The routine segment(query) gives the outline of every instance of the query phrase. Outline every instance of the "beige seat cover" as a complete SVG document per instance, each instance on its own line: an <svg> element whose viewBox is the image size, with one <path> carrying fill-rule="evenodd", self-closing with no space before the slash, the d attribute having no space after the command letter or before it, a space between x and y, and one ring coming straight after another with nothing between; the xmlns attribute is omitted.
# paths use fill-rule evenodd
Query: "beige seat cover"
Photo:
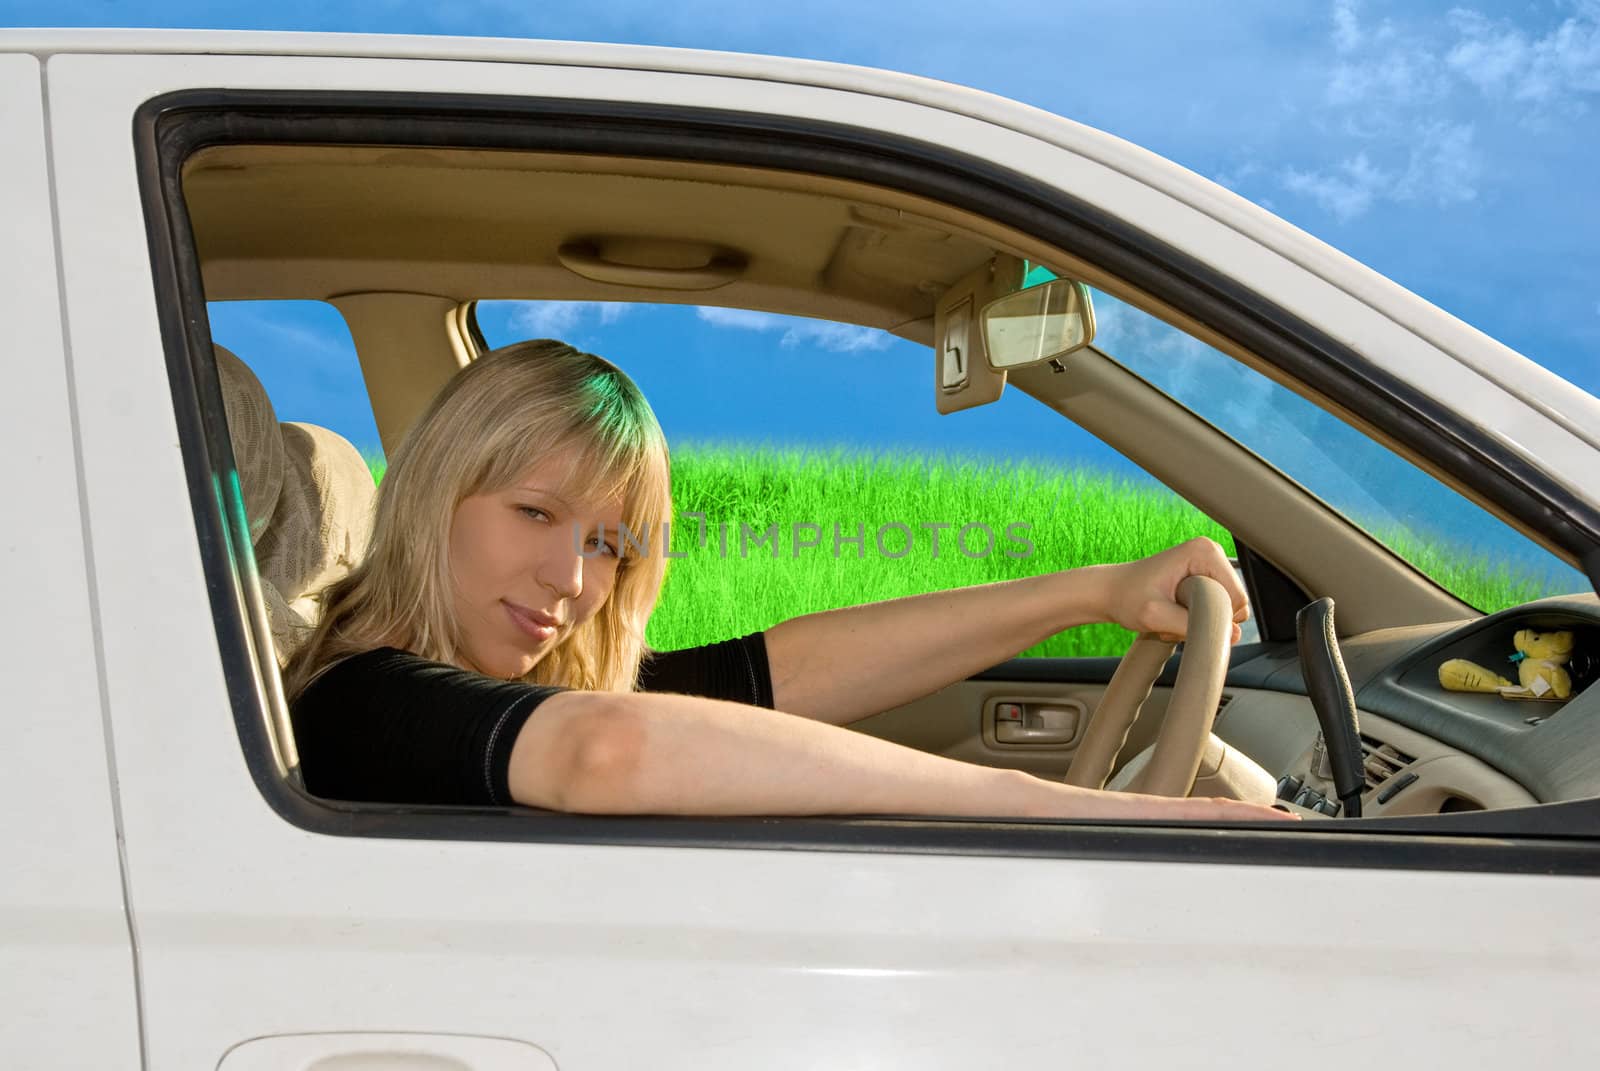
<svg viewBox="0 0 1600 1071"><path fill-rule="evenodd" d="M320 615L315 596L328 584L346 575L362 559L371 533L375 487L371 471L354 446L338 434L313 424L288 423L280 425L286 454L284 483L273 521L256 545L262 576L283 593L289 607L311 623Z"/></svg>
<svg viewBox="0 0 1600 1071"><path fill-rule="evenodd" d="M283 485L285 461L284 445L275 413L265 390L251 369L235 355L221 346L214 346L230 438L240 476L240 484L252 541L258 541L272 519Z"/></svg>
<svg viewBox="0 0 1600 1071"><path fill-rule="evenodd" d="M361 559L370 536L376 487L370 471L355 447L336 433L312 424L279 424L266 392L253 372L232 353L217 345L215 351L229 429L268 616L279 661L284 663L319 618L318 594L325 585L345 575Z"/></svg>

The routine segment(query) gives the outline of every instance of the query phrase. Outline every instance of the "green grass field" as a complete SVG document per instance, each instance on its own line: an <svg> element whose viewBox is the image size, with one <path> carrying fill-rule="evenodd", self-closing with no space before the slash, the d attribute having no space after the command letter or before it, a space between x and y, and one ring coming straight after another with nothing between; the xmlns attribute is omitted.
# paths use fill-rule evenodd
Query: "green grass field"
<svg viewBox="0 0 1600 1071"><path fill-rule="evenodd" d="M901 454L681 445L674 448L673 491L680 518L671 535L675 558L647 636L658 650L692 646L762 629L799 614L967 585L1019 578L1076 566L1137 559L1198 535L1210 536L1233 553L1231 535L1180 498L1152 483L1040 462L992 462ZM1490 612L1549 594L1540 582L1443 542L1428 543L1401 534L1385 540L1400 554L1472 605ZM1079 656L1121 654L1132 635L1115 625L1092 625L1062 633L1024 653L1028 655ZM956 545L957 530L972 523L987 526L996 539L986 557L965 555ZM753 543L773 524L779 528L776 557L770 544L740 546L740 525L750 528ZM795 524L820 526L820 546L794 548ZM889 523L909 526L912 538L907 549L904 533L885 531L885 549L896 558L880 554L874 533ZM985 545L981 529L968 532L967 549L976 556ZM705 546L696 545L699 526L687 513L706 514ZM1033 551L1022 557L1025 546L1005 533L1015 523ZM929 524L944 523L936 556ZM367 458L378 480L385 470L382 457ZM848 542L860 526L865 536L861 550ZM801 538L819 538L814 529L801 528ZM841 529L837 557L833 526ZM726 526L726 551L718 528Z"/></svg>
<svg viewBox="0 0 1600 1071"><path fill-rule="evenodd" d="M680 512L703 511L713 523L704 550L696 546L696 524L682 522L673 534L674 550L687 555L671 562L661 602L650 624L650 643L665 650L746 633L803 613L955 587L1024 577L1074 566L1140 557L1199 534L1210 535L1232 551L1228 534L1177 497L1090 471L1053 469L1037 463L998 463L842 451L812 452L679 446L674 455L674 496ZM1058 635L1026 653L1063 656L1121 653L1132 635L1113 625L1093 625ZM881 555L875 537L880 525L903 524L911 530L909 550L899 558ZM984 524L996 537L987 556L970 556L957 546L959 528ZM781 534L776 558L763 546L740 557L739 525L760 532L776 524ZM795 523L820 525L822 546L794 548ZM884 550L897 555L907 546L905 532L885 531ZM971 529L965 546L971 555L981 555L987 542L981 529ZM720 520L729 526L729 551L723 558L716 526ZM1006 535L1009 524L1029 525L1012 531L1033 544L1029 557L1026 545ZM862 549L845 542L859 526L865 536ZM938 532L938 556L930 523L951 526ZM834 525L842 538L835 557Z"/></svg>
<svg viewBox="0 0 1600 1071"><path fill-rule="evenodd" d="M1552 585L1551 581L1532 576L1505 563L1454 545L1445 540L1427 541L1410 532L1388 532L1371 527L1371 532L1398 555L1470 605L1487 613L1497 612L1532 600L1571 592Z"/></svg>

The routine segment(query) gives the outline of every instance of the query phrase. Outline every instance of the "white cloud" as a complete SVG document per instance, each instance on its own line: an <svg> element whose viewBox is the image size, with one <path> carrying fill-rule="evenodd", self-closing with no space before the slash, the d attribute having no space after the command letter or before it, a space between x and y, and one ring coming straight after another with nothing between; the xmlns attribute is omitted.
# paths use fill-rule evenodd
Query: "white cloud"
<svg viewBox="0 0 1600 1071"><path fill-rule="evenodd" d="M885 349L892 343L892 337L882 330L855 325L746 310L715 307L697 307L697 315L703 321L719 327L766 332L782 332L780 344L787 347L810 345L833 352L854 352Z"/></svg>
<svg viewBox="0 0 1600 1071"><path fill-rule="evenodd" d="M1466 106L1463 96L1473 92L1497 105L1511 102L1584 110L1583 95L1600 92L1600 4L1587 0L1576 5L1574 13L1542 36L1531 35L1509 20L1493 18L1471 8L1454 8L1445 19L1453 40L1440 41L1417 33L1401 33L1387 20L1375 31L1366 30L1359 22L1356 6L1347 0L1334 0L1330 41L1337 59L1329 70L1326 99L1337 107L1409 107L1449 99ZM1525 110L1521 118L1537 120L1541 112ZM1382 111L1363 117L1381 123Z"/></svg>
<svg viewBox="0 0 1600 1071"><path fill-rule="evenodd" d="M1327 101L1335 106L1362 110L1351 117L1362 125L1381 126L1388 115L1385 110L1372 111L1367 109L1414 108L1439 100L1450 92L1450 80L1443 71L1437 56L1426 50L1398 47L1366 57L1342 61L1333 67L1326 90Z"/></svg>
<svg viewBox="0 0 1600 1071"><path fill-rule="evenodd" d="M1582 112L1588 106L1581 96L1600 92L1600 6L1584 3L1577 13L1543 36L1533 38L1506 20L1491 19L1477 11L1456 9L1448 17L1460 40L1445 58L1450 69L1490 98L1549 106L1560 110Z"/></svg>
<svg viewBox="0 0 1600 1071"><path fill-rule="evenodd" d="M1496 34L1494 23L1479 12L1456 9L1448 17L1462 39L1447 55L1446 62L1450 69L1465 78L1485 93L1499 94L1527 63L1528 49L1525 37L1515 30L1505 34Z"/></svg>
<svg viewBox="0 0 1600 1071"><path fill-rule="evenodd" d="M627 303L605 302L544 301L540 302L519 302L509 317L509 325L531 337L548 337L561 338L592 321L602 326L613 324L626 315L630 308Z"/></svg>
<svg viewBox="0 0 1600 1071"><path fill-rule="evenodd" d="M1393 24L1386 19L1373 30L1360 25L1357 5L1347 0L1334 0L1331 42L1338 59L1332 66L1325 91L1327 101L1335 107L1352 109L1345 117L1347 123L1363 127L1382 126L1395 107L1408 108L1434 101L1449 92L1449 79L1435 53L1421 40L1401 40Z"/></svg>
<svg viewBox="0 0 1600 1071"><path fill-rule="evenodd" d="M349 334L342 321L330 306L324 306L328 314L322 323L297 322L285 319L285 312L273 302L251 302L226 302L219 316L229 324L244 321L252 329L267 337L269 345L281 352L335 359L341 361L353 359L354 349ZM237 354L248 363L251 353Z"/></svg>
<svg viewBox="0 0 1600 1071"><path fill-rule="evenodd" d="M718 326L762 331L767 330L777 330L783 326L787 318L772 314L742 309L702 306L696 309L698 318L705 322Z"/></svg>
<svg viewBox="0 0 1600 1071"><path fill-rule="evenodd" d="M1407 169L1393 195L1396 200L1431 200L1441 206L1470 201L1476 198L1482 163L1474 147L1474 126L1469 123L1438 122L1422 128L1410 151Z"/></svg>
<svg viewBox="0 0 1600 1071"><path fill-rule="evenodd" d="M1337 54L1349 55L1364 51L1368 52L1394 39L1397 33L1396 27L1392 20L1386 18L1379 21L1374 25L1364 24L1360 12L1363 5L1357 0L1332 0L1332 43Z"/></svg>
<svg viewBox="0 0 1600 1071"><path fill-rule="evenodd" d="M263 317L259 322L264 330L278 339L285 348L292 348L340 358L348 358L353 350L347 334L343 338L333 332L325 332L292 324L278 323Z"/></svg>
<svg viewBox="0 0 1600 1071"><path fill-rule="evenodd" d="M1363 37L1356 10L1356 5L1348 0L1336 0L1333 13L1334 25L1334 40L1337 50L1342 53L1352 52L1361 45Z"/></svg>
<svg viewBox="0 0 1600 1071"><path fill-rule="evenodd" d="M1340 222L1355 220L1380 203L1422 202L1447 208L1476 200L1485 177L1485 164L1478 147L1480 126L1487 130L1491 144L1504 122L1536 130L1555 112L1583 112L1586 95L1600 92L1600 1L1581 0L1559 25L1540 36L1472 9L1452 9L1439 31L1399 28L1387 19L1373 27L1364 24L1353 0L1333 0L1329 41L1333 57L1326 68L1325 101L1328 107L1319 125L1330 134L1339 162L1303 163L1283 168L1278 173L1280 187L1309 200Z"/></svg>
<svg viewBox="0 0 1600 1071"><path fill-rule="evenodd" d="M1260 173L1263 169L1260 163L1254 160L1248 160L1228 171L1219 172L1211 176L1216 183L1236 192L1244 182Z"/></svg>
<svg viewBox="0 0 1600 1071"><path fill-rule="evenodd" d="M1424 201L1444 207L1475 200L1482 165L1474 146L1474 127L1468 123L1436 122L1416 131L1406 149L1403 169L1390 170L1375 165L1364 150L1343 161L1333 171L1284 170L1281 179L1284 189L1311 199L1340 222L1348 222L1365 214L1378 201L1401 203Z"/></svg>
<svg viewBox="0 0 1600 1071"><path fill-rule="evenodd" d="M1281 182L1288 191L1309 197L1341 222L1347 222L1367 212L1383 187L1391 182L1390 177L1372 165L1364 151L1340 164L1336 173L1316 172L1286 169Z"/></svg>

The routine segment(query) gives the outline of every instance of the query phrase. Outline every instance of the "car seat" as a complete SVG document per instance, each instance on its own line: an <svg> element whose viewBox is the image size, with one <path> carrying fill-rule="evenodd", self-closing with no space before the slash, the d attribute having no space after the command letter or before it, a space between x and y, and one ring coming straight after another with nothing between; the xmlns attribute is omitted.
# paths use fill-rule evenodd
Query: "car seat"
<svg viewBox="0 0 1600 1071"><path fill-rule="evenodd" d="M315 625L320 614L319 594L324 586L348 574L365 552L371 532L376 491L372 473L356 448L336 432L313 424L279 423L262 383L242 360L221 346L214 346L230 438L239 474L239 483L278 661L283 665Z"/></svg>

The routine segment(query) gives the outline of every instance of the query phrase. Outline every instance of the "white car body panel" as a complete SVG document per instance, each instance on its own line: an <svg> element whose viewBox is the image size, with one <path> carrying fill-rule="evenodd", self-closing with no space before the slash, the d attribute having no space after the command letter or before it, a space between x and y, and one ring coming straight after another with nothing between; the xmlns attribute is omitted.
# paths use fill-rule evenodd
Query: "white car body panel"
<svg viewBox="0 0 1600 1071"><path fill-rule="evenodd" d="M0 621L0 643L6 653L6 761L0 787L0 857L5 860L0 897L0 1047L6 1066L133 1068L140 1060L132 947L124 905L90 594L57 278L39 64L32 57L0 54L0 202L7 206L6 241L0 248L0 312L9 332L5 390L0 392L0 455L6 459L6 532L0 540L0 584L10 608Z"/></svg>
<svg viewBox="0 0 1600 1071"><path fill-rule="evenodd" d="M69 797L55 771L27 762L11 811L43 797L64 827L47 838L5 825L6 846L72 871L73 887L92 890L93 955L121 954L99 977L109 1017L91 1067L136 1064L126 930L116 947L107 911L120 913L99 711L110 725L149 1067L246 1066L241 1042L276 1035L350 1033L351 1053L420 1033L445 1052L455 1037L521 1040L563 1069L877 1067L1237 1066L1242 1060L1385 1061L1594 1064L1600 1042L1584 1025L1600 976L1600 922L1593 879L1531 875L947 855L370 839L312 834L287 823L264 800L245 767L219 660L164 359L130 130L136 107L161 93L200 87L518 94L751 109L926 137L1057 185L1180 246L1465 411L1594 503L1599 402L1550 387L1508 389L1523 361L1440 314L1408 315L1416 299L1203 182L1085 128L952 87L824 65L613 47L528 45L524 64L504 42L427 44L452 59L382 59L411 41L322 39L327 56L199 55L312 47L299 36L12 35L7 47L50 52L46 76L79 471L74 474L51 276L8 278L7 297L35 295L13 321L37 332L42 405L0 433L35 445L39 501L69 523L38 567L0 558L30 607L50 603L63 618L36 632L10 621L5 636L49 685L36 720L92 769ZM45 1001L61 1029L0 1031L8 1066L50 1066L83 1003L29 992L7 957L4 995ZM57 939L19 962L88 972ZM3 193L36 203L40 177L2 170ZM8 888L3 934L44 893ZM76 533L80 497L93 553L92 593ZM0 79L31 60L0 55Z"/></svg>

